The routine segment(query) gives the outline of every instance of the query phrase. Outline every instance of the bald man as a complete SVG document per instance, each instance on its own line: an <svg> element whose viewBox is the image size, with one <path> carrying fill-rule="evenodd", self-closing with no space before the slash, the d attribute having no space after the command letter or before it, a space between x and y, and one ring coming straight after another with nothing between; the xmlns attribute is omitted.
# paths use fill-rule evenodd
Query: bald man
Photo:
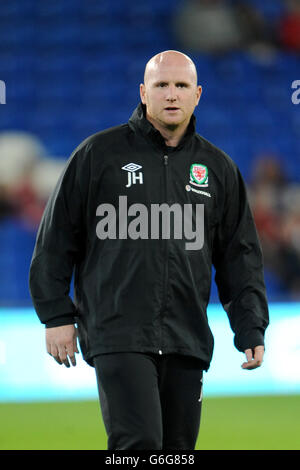
<svg viewBox="0 0 300 470"><path fill-rule="evenodd" d="M264 350L264 333L268 323L268 311L263 274L262 255L248 201L244 182L235 163L223 152L196 132L194 110L200 100L202 89L198 83L195 65L189 57L177 51L165 51L154 56L146 65L144 83L140 85L141 101L127 123L92 135L79 145L71 155L47 205L40 226L30 268L30 289L34 305L41 322L45 324L47 352L60 364L76 366L77 332L83 357L96 371L101 409L108 437L108 450L191 450L195 448L200 425L203 372L209 369L213 351L213 337L208 324L206 312L210 294L211 268L215 267L220 300L227 313L237 349L247 356L242 366L247 371L262 365ZM74 299L69 298L69 290L74 270Z"/></svg>
<svg viewBox="0 0 300 470"><path fill-rule="evenodd" d="M184 135L186 131L192 115L195 108L198 104L202 93L202 88L197 83L197 75L196 68L192 60L184 54L174 51L169 51L155 55L146 65L144 77L144 84L140 84L140 94L142 103L146 106L146 117L161 134L164 138L167 146L176 147Z"/></svg>

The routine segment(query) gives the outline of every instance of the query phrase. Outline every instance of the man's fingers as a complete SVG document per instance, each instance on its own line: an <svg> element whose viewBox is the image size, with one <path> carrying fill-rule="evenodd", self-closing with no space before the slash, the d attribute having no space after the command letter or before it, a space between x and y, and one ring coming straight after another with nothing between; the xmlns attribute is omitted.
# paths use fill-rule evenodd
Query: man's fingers
<svg viewBox="0 0 300 470"><path fill-rule="evenodd" d="M257 346L253 349L249 349L245 350L245 353L247 361L242 364L242 369L252 370L257 368L260 367L263 361L264 351L264 346Z"/></svg>
<svg viewBox="0 0 300 470"><path fill-rule="evenodd" d="M77 329L75 329L75 334L72 343L68 349L67 347L67 351L69 355L70 359L71 362L73 366L76 366L76 362L75 353L79 353L78 347L77 344Z"/></svg>
<svg viewBox="0 0 300 470"><path fill-rule="evenodd" d="M254 357L258 364L261 365L263 361L264 353L264 346L257 346L254 351L255 352Z"/></svg>
<svg viewBox="0 0 300 470"><path fill-rule="evenodd" d="M252 361L253 359L253 353L252 349L247 349L245 352L246 358L248 363Z"/></svg>
<svg viewBox="0 0 300 470"><path fill-rule="evenodd" d="M46 329L46 342L47 352L60 364L64 364L66 367L70 367L70 361L73 366L77 366L76 365L75 353L79 353L77 345L77 331L74 325L68 325Z"/></svg>
<svg viewBox="0 0 300 470"><path fill-rule="evenodd" d="M61 345L62 346L51 345L47 345L47 350L50 355L55 359L58 364L63 364L67 367L70 367L70 361L72 365L72 366L76 366L76 363L75 352L78 352L78 347L74 352L73 344L72 342L72 344L67 346Z"/></svg>
<svg viewBox="0 0 300 470"><path fill-rule="evenodd" d="M61 365L62 363L59 357L59 355L57 347L54 345L48 345L47 343L47 350L50 355L54 358L57 363Z"/></svg>
<svg viewBox="0 0 300 470"><path fill-rule="evenodd" d="M246 351L245 349L245 353L247 361L248 362L244 362L241 367L244 369L252 369L252 360L253 356L252 354L252 350L247 349Z"/></svg>
<svg viewBox="0 0 300 470"><path fill-rule="evenodd" d="M59 357L62 362L66 367L70 367L70 361L72 365L72 366L76 366L76 363L75 352L78 352L77 345L74 349L74 343L75 342L71 341L65 345L61 345L58 349L59 353Z"/></svg>
<svg viewBox="0 0 300 470"><path fill-rule="evenodd" d="M70 367L70 365L67 354L66 347L63 345L58 345L58 350L59 358L63 364L67 367Z"/></svg>
<svg viewBox="0 0 300 470"><path fill-rule="evenodd" d="M66 347L66 352L68 355L71 362L72 366L76 366L76 363L75 352L79 352L78 351L77 347L74 348L74 344L72 342L72 344Z"/></svg>
<svg viewBox="0 0 300 470"><path fill-rule="evenodd" d="M52 356L59 365L62 365L62 363L58 356Z"/></svg>
<svg viewBox="0 0 300 470"><path fill-rule="evenodd" d="M76 328L75 334L73 340L73 349L75 353L79 353L78 347L77 344L77 330Z"/></svg>

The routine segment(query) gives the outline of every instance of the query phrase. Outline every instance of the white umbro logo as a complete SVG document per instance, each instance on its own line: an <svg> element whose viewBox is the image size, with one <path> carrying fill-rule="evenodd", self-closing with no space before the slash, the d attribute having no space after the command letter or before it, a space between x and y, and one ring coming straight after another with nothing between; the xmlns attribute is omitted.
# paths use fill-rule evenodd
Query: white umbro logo
<svg viewBox="0 0 300 470"><path fill-rule="evenodd" d="M133 184L137 184L137 181L139 181L139 184L143 184L143 174L141 171L137 176L135 172L140 169L142 168L142 166L134 163L128 163L128 164L122 167L122 169L127 171L128 173L128 183L125 187L129 187Z"/></svg>
<svg viewBox="0 0 300 470"><path fill-rule="evenodd" d="M121 168L125 170L127 171L132 172L138 171L137 170L142 168L142 166L134 163L130 163L126 165Z"/></svg>

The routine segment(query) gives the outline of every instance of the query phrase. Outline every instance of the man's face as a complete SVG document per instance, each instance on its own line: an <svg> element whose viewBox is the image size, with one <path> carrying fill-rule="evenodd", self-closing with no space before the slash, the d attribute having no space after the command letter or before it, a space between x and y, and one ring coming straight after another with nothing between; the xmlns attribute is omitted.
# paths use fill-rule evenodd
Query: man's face
<svg viewBox="0 0 300 470"><path fill-rule="evenodd" d="M200 86L197 86L197 78L195 70L190 63L180 57L171 57L169 59L153 65L146 69L145 78L145 83L140 86L141 102L146 105L147 115L148 119L154 123L165 128L174 129L181 127L187 126L200 98L202 90Z"/></svg>

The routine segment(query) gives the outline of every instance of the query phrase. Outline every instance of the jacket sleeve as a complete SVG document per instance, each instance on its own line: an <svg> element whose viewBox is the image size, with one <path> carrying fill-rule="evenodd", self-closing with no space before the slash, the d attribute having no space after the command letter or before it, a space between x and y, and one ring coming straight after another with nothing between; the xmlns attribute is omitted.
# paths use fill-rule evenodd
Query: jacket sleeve
<svg viewBox="0 0 300 470"><path fill-rule="evenodd" d="M74 266L79 257L82 248L83 212L82 208L83 200L79 183L78 168L77 160L80 154L74 153L69 159L63 172L54 190L47 203L39 228L30 267L29 278L29 288L34 307L41 322L48 327L58 326L75 323L74 317L76 310L69 293Z"/></svg>
<svg viewBox="0 0 300 470"><path fill-rule="evenodd" d="M213 251L213 262L216 272L215 279L218 289L220 301L227 313L234 336L234 343L237 349L242 352L249 348L264 344L264 334L269 322L268 308L264 278L262 253L252 214L249 206L245 184L239 171L234 162L229 163L230 170L227 175L223 211L215 235Z"/></svg>

